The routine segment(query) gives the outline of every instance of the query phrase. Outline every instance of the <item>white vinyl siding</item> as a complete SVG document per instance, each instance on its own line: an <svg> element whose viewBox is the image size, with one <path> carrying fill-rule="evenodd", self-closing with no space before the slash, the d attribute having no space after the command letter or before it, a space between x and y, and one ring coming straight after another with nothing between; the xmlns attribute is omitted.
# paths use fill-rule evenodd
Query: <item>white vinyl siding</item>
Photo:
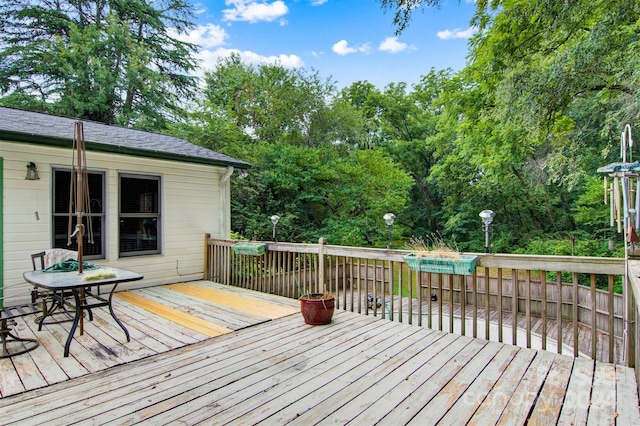
<svg viewBox="0 0 640 426"><path fill-rule="evenodd" d="M210 232L215 238L226 233L220 229L221 216L220 207L221 201L220 180L228 169L222 167L87 151L87 168L92 171L103 172L105 177L105 259L94 260L98 264L106 264L136 271L144 275L144 280L130 285L155 285L202 278L204 267L204 234ZM21 273L32 268L30 255L51 247L51 227L52 168L71 167L71 147L66 149L0 141L0 154L4 159L4 273L5 296L14 285L25 284ZM160 208L162 219L162 245L160 254L144 256L119 257L118 221L119 211L119 174L159 176L162 183L162 200ZM31 181L25 180L27 162L35 162L41 180Z"/></svg>

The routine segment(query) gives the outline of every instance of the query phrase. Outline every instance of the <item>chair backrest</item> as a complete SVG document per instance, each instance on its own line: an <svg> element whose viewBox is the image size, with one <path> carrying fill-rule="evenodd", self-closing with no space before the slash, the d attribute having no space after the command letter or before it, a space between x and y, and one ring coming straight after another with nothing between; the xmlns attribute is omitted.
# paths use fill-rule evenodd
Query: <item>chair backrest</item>
<svg viewBox="0 0 640 426"><path fill-rule="evenodd" d="M66 260L77 260L78 253L75 251L63 249L53 248L55 249L50 249L37 253L31 255L32 261L33 270L37 270L39 265L40 269L44 269L56 263Z"/></svg>
<svg viewBox="0 0 640 426"><path fill-rule="evenodd" d="M44 257L45 257L45 253L43 250L42 252L36 253L31 255L32 264L33 268L34 271L38 269L37 265L36 260L39 260L39 269L41 270L45 268Z"/></svg>

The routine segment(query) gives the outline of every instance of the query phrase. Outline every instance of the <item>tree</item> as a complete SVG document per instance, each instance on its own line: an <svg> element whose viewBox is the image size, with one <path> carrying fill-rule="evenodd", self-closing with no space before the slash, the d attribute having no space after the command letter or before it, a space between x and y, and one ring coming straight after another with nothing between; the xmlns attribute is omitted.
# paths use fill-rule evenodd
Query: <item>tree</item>
<svg viewBox="0 0 640 426"><path fill-rule="evenodd" d="M352 128L339 126L331 105L327 101L335 93L335 85L330 81L321 81L317 72L308 73L303 69L287 69L279 64L262 64L256 67L244 64L237 54L219 60L214 70L208 71L205 76L204 102L200 109L228 119L239 129L250 135L253 140L270 142L282 140L294 145L318 146L354 137ZM349 122L353 122L353 118L348 117L349 112L342 108L339 115L347 117Z"/></svg>
<svg viewBox="0 0 640 426"><path fill-rule="evenodd" d="M265 64L254 67L243 63L237 55L220 60L216 68L206 73L204 95L187 121L173 129L180 135L188 135L190 140L252 163L248 178L232 181L232 230L248 237L270 238L272 229L269 217L274 214L279 215L278 237L290 241L315 241L322 236L334 243L362 245L375 243L385 232L381 225L383 213L404 209L412 180L384 151L364 149L370 145L366 119L358 108L342 98L335 96L335 89L331 81L322 81L315 72L309 73L302 69L285 69L281 64Z"/></svg>
<svg viewBox="0 0 640 426"><path fill-rule="evenodd" d="M166 0L150 3L144 0L114 0L77 2L69 0L11 0L0 3L0 92L6 95L2 100L3 105L45 111L104 122L147 128L165 128L168 117L181 113L180 104L192 94L196 81L195 77L188 75L197 67L193 56L196 46L178 40L174 34L180 34L192 26L192 6L184 0Z"/></svg>
<svg viewBox="0 0 640 426"><path fill-rule="evenodd" d="M440 131L437 127L438 119L443 107L438 101L442 92L451 87L452 72L448 70L438 71L432 69L429 73L421 77L421 81L410 88L404 83L390 84L381 91L368 82L357 82L341 91L340 97L360 110L365 117L369 131L370 145L383 148L390 156L414 181L410 194L411 198L405 209L397 214L397 223L402 225L413 234L422 236L443 230L441 223L440 206L442 195L428 178L436 161L435 155L441 148L440 143L431 143L432 139Z"/></svg>
<svg viewBox="0 0 640 426"><path fill-rule="evenodd" d="M581 228L588 234L593 230L593 224L582 215L571 215L572 211L598 213L597 223L601 223L601 210L584 207L585 194L591 194L592 180L599 166L619 160L619 136L625 124L638 121L638 80L639 72L640 6L637 1L623 0L602 1L480 0L476 2L476 13L471 22L480 31L471 39L468 65L455 77L461 82L457 90L443 92L437 134L429 139L431 146L438 146L429 178L443 196L442 210L444 232L460 236L463 241L475 241L467 226L482 208L496 209L496 234L504 236L505 248L525 247L534 234L550 239ZM439 6L440 1L383 0L383 7L396 10L397 31L404 29L418 6Z"/></svg>
<svg viewBox="0 0 640 426"><path fill-rule="evenodd" d="M427 7L439 7L445 0L380 0L383 9L388 10L394 10L394 17L393 22L397 29L396 34L401 33L409 24L413 11L420 7L424 8Z"/></svg>

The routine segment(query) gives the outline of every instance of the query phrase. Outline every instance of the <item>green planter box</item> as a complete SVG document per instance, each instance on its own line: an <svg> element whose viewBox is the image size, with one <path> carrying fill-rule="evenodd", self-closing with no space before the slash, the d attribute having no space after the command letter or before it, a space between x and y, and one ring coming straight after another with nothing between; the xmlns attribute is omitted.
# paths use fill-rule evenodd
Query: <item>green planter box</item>
<svg viewBox="0 0 640 426"><path fill-rule="evenodd" d="M263 243L243 242L232 245L232 250L237 254L241 255L260 256L264 254L266 245Z"/></svg>
<svg viewBox="0 0 640 426"><path fill-rule="evenodd" d="M410 269L415 271L450 274L463 275L471 275L475 272L477 256L471 255L460 255L460 258L455 259L441 258L420 257L413 254L409 254L404 257Z"/></svg>

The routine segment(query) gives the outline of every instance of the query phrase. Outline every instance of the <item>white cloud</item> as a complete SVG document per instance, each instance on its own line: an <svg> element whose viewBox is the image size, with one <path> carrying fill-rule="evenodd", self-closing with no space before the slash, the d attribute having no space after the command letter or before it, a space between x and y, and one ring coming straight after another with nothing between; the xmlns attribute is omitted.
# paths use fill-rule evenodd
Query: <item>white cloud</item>
<svg viewBox="0 0 640 426"><path fill-rule="evenodd" d="M244 0L225 0L226 5L232 6L232 8L223 10L223 20L228 21L246 21L251 23L255 23L261 21L266 21L270 22L279 19L288 13L288 8L284 2L280 0L272 2ZM280 23L284 24L285 20Z"/></svg>
<svg viewBox="0 0 640 426"><path fill-rule="evenodd" d="M368 44L358 45L354 47L349 47L347 40L341 40L332 46L332 51L337 54L342 56L354 53L367 53L371 50Z"/></svg>
<svg viewBox="0 0 640 426"><path fill-rule="evenodd" d="M290 69L303 67L304 63L301 58L293 54L289 55L283 54L276 56L265 56L249 51L241 51L237 49L218 48L214 50L201 50L196 56L200 62L200 66L203 71L214 69L219 59L230 56L232 54L237 54L243 63L250 65L271 64L278 63L284 67Z"/></svg>
<svg viewBox="0 0 640 426"><path fill-rule="evenodd" d="M318 6L323 4L327 2L329 0L313 0L311 4L313 5L311 6Z"/></svg>
<svg viewBox="0 0 640 426"><path fill-rule="evenodd" d="M408 49L415 50L415 46L410 46L403 42L399 42L397 37L388 37L383 41L381 42L378 48L381 51L386 51L391 53L395 53L403 51Z"/></svg>
<svg viewBox="0 0 640 426"><path fill-rule="evenodd" d="M207 9L207 8L204 4L200 2L197 2L193 4L194 9L194 13L197 15L200 15L206 13Z"/></svg>
<svg viewBox="0 0 640 426"><path fill-rule="evenodd" d="M225 44L225 40L229 37L228 33L221 27L213 24L207 24L205 25L199 25L186 34L178 34L172 27L168 31L169 35L172 37L182 41L198 45L202 48L208 48L220 46Z"/></svg>
<svg viewBox="0 0 640 426"><path fill-rule="evenodd" d="M471 37L471 36L478 31L477 27L471 27L465 30L459 29L449 30L449 29L437 32L437 37L443 40L456 39L467 39Z"/></svg>

